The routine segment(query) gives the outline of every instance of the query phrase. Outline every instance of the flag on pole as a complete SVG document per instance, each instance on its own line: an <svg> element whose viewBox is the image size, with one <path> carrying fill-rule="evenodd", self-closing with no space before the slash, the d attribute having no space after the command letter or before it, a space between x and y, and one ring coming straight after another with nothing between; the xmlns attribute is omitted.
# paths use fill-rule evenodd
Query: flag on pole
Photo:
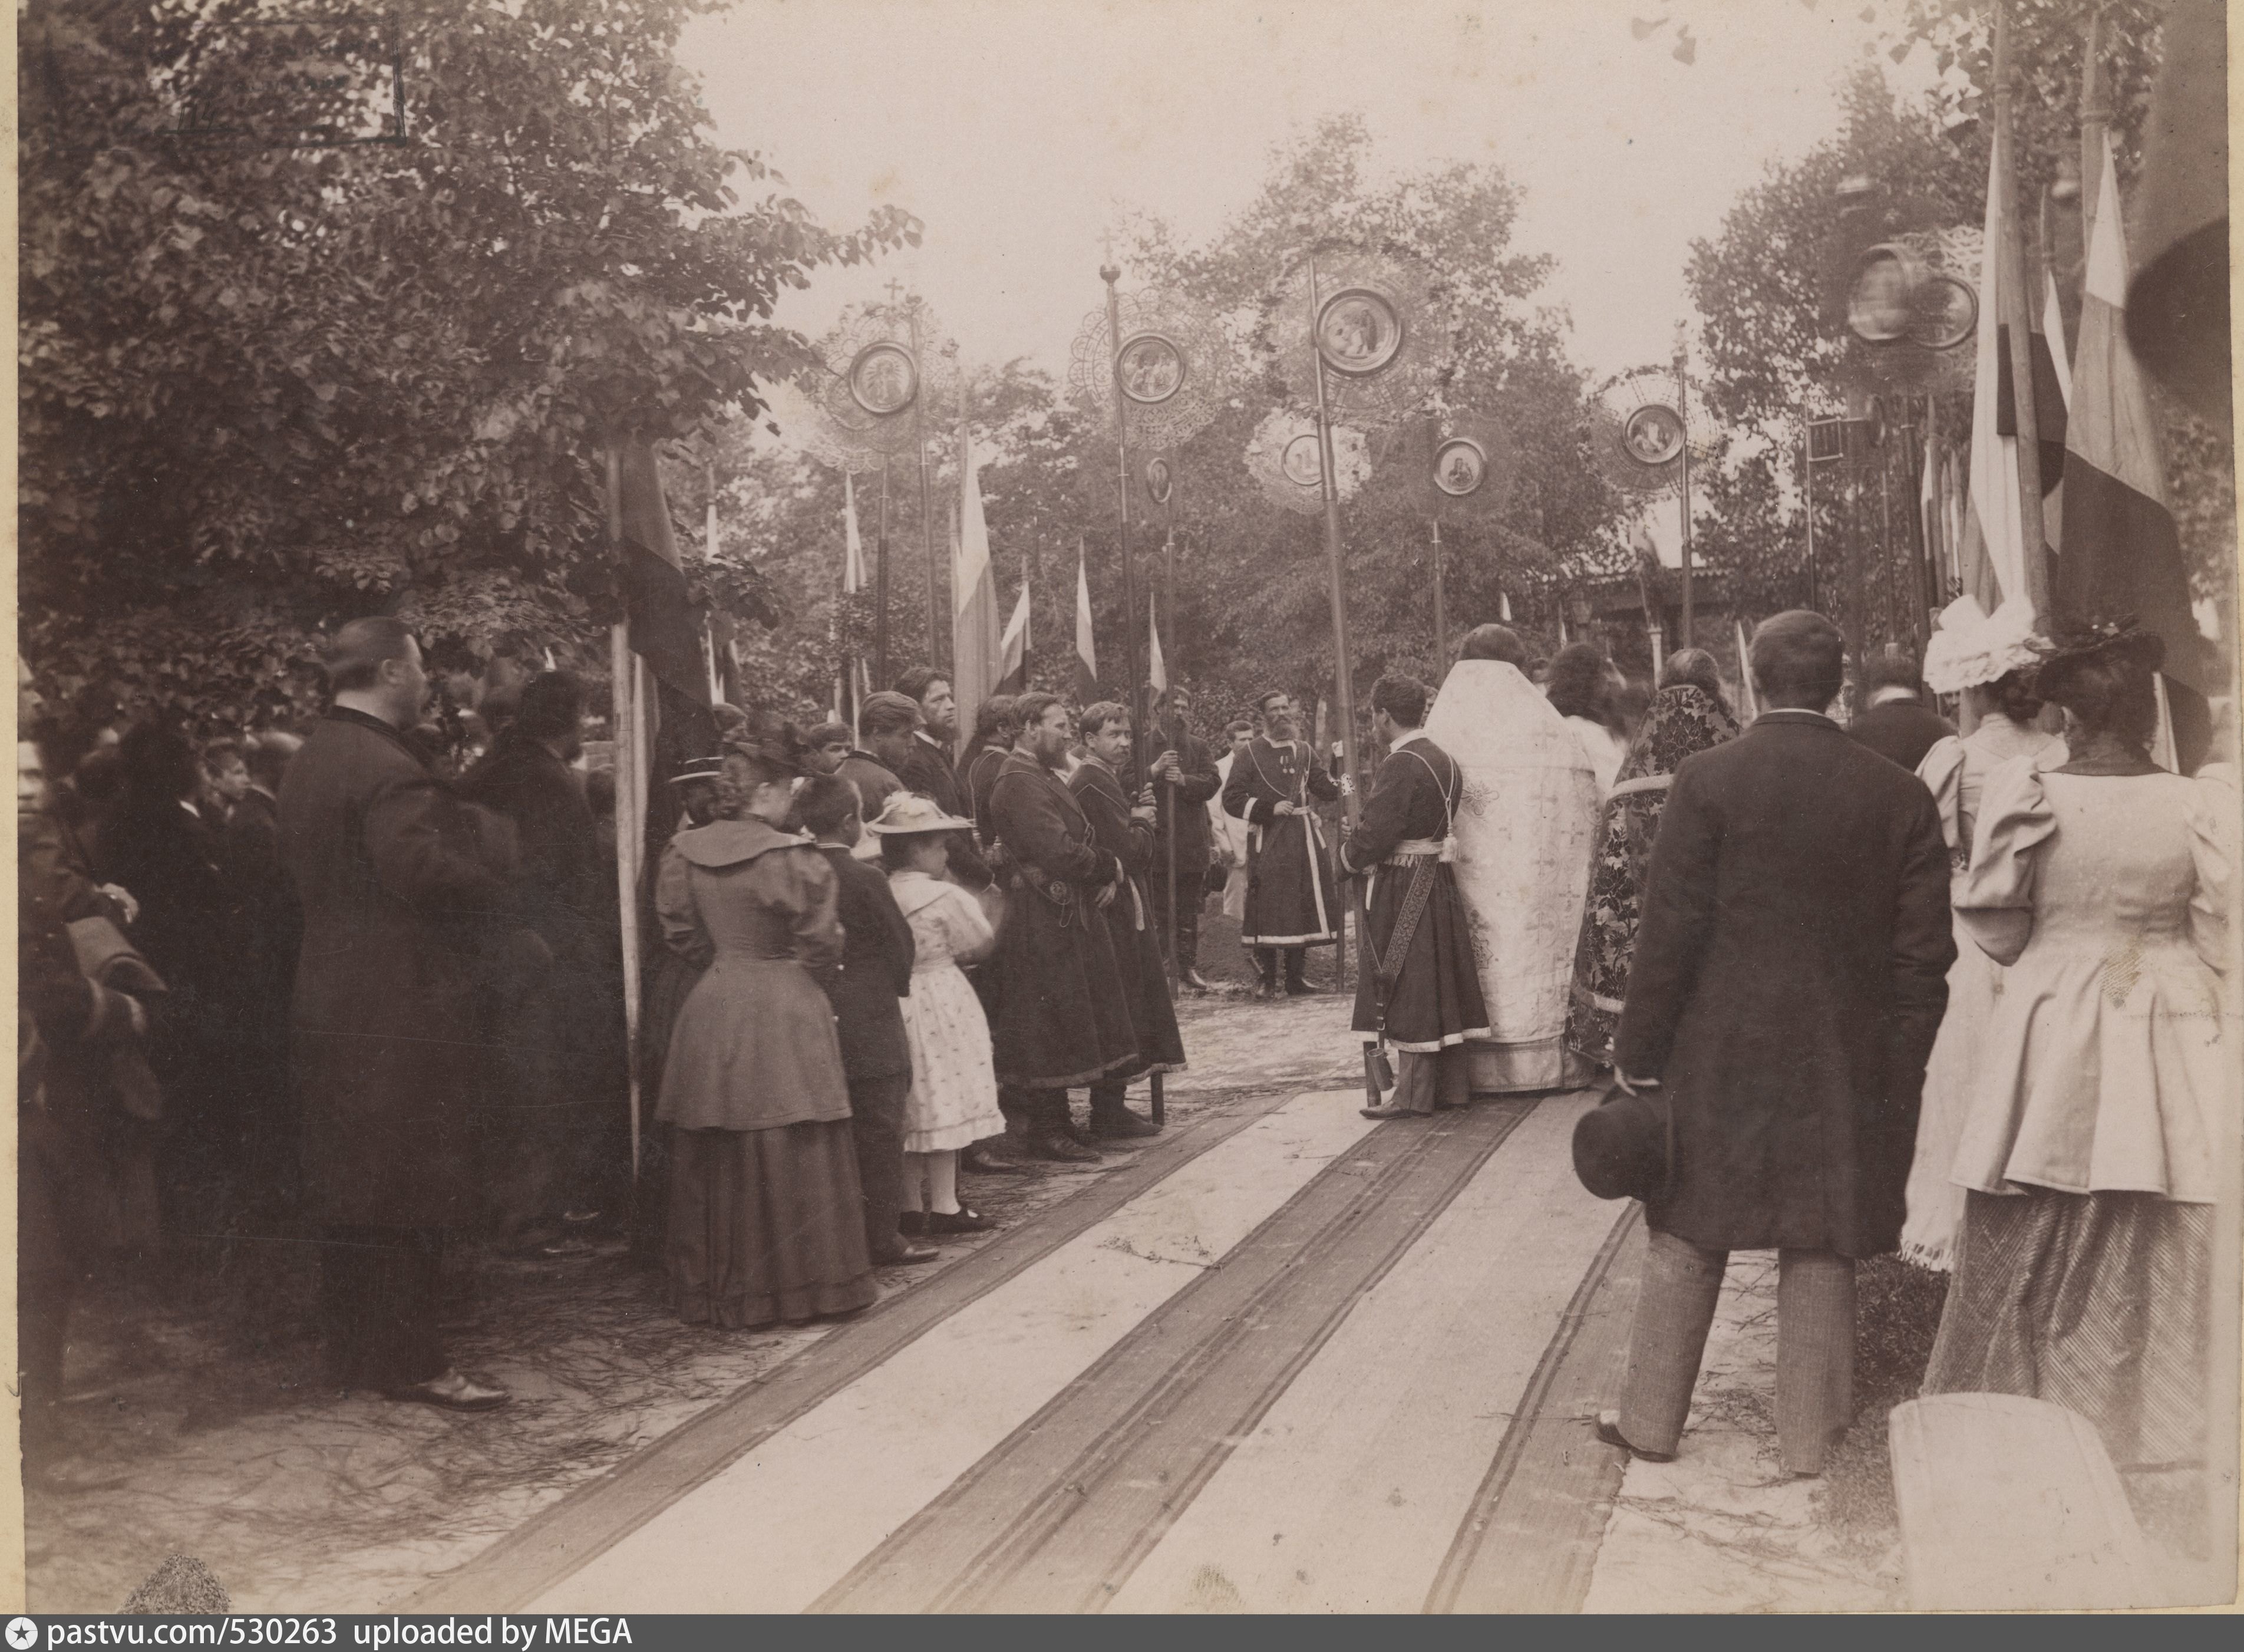
<svg viewBox="0 0 2244 1652"><path fill-rule="evenodd" d="M999 675L995 692L1016 696L1025 690L1027 658L1030 647L1031 589L1024 578L1015 608L1000 640Z"/></svg>
<svg viewBox="0 0 2244 1652"><path fill-rule="evenodd" d="M1092 608L1087 577L1087 546L1079 538L1075 650L1075 693L1079 704L1092 704L1100 695L1096 660Z"/></svg>
<svg viewBox="0 0 2244 1652"><path fill-rule="evenodd" d="M996 692L1002 674L999 627L989 532L978 476L978 463L970 437L963 439L956 546L952 579L954 606L952 684L961 717L969 727L982 702Z"/></svg>
<svg viewBox="0 0 2244 1652"><path fill-rule="evenodd" d="M1983 239L1967 518L1958 560L1962 584L1985 613L1993 613L2005 597L2027 594L2025 531L2020 491L2017 412L2009 352L2009 317L2025 309L2022 295L2008 293L2002 248L2009 230L2004 212L2009 159L2000 122L1992 144Z"/></svg>
<svg viewBox="0 0 2244 1652"><path fill-rule="evenodd" d="M2052 258L2045 199L2039 244L2042 301L2033 317L2030 338L2040 484L2044 498L2043 524L2045 538L2052 554L2060 548L2062 484L2072 384L2062 306Z"/></svg>
<svg viewBox="0 0 2244 1652"><path fill-rule="evenodd" d="M1157 616L1148 612L1150 643L1148 673L1148 682L1156 695L1165 694L1168 686Z"/></svg>
<svg viewBox="0 0 2244 1652"><path fill-rule="evenodd" d="M1499 617L1502 622L1508 624L1512 621L1512 613L1507 592L1499 591Z"/></svg>
<svg viewBox="0 0 2244 1652"><path fill-rule="evenodd" d="M1751 670L1749 640L1741 619L1734 619L1734 622L1739 665L1740 721L1749 722L1761 714Z"/></svg>
<svg viewBox="0 0 2244 1652"><path fill-rule="evenodd" d="M864 589L865 579L862 542L854 501L854 478L845 471L844 520L845 545L842 590L845 596L855 596ZM859 709L870 692L869 668L867 661L853 654L843 661L835 708L835 718L855 731Z"/></svg>
<svg viewBox="0 0 2244 1652"><path fill-rule="evenodd" d="M635 438L622 444L618 457L618 509L623 585L632 649L645 660L660 686L701 707L710 704L710 683L702 650L706 631L703 615L691 599L651 443Z"/></svg>
<svg viewBox="0 0 2244 1652"><path fill-rule="evenodd" d="M2168 504L2155 424L2143 376L2126 336L2126 292L2129 266L2112 150L2106 138L2087 258L2072 418L2069 426L2064 547L2054 571L2053 603L2060 613L2077 618L2134 616L2165 641L2164 691L2173 718L2173 739L2184 764L2201 760L2209 730L2200 640L2175 521Z"/></svg>

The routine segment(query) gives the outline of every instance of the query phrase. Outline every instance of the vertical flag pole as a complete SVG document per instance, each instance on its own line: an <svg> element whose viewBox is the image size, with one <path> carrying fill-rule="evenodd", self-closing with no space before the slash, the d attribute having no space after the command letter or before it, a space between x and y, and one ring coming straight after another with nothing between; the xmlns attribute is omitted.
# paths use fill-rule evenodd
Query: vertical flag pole
<svg viewBox="0 0 2244 1652"><path fill-rule="evenodd" d="M873 674L876 687L885 687L889 681L889 459L884 452L881 465L881 482L875 546L875 604Z"/></svg>
<svg viewBox="0 0 2244 1652"><path fill-rule="evenodd" d="M1435 640L1434 656L1436 682L1446 674L1448 667L1449 631L1446 611L1443 547L1438 516L1430 518Z"/></svg>
<svg viewBox="0 0 2244 1652"><path fill-rule="evenodd" d="M1694 609L1693 545L1693 508L1690 441L1688 434L1687 340L1684 324L1678 322L1673 362L1682 432L1680 477L1680 647L1686 648L1693 646Z"/></svg>
<svg viewBox="0 0 2244 1652"><path fill-rule="evenodd" d="M1340 782L1346 825L1351 832L1359 823L1361 805L1356 789L1357 762L1356 729L1341 527L1338 506L1335 452L1322 357L1316 346L1320 300L1316 268L1313 255L1308 266L1309 346L1315 391L1321 486L1343 772ZM1359 950L1365 932L1362 881L1351 879L1351 906ZM1343 976L1348 942L1344 933L1336 946L1335 978ZM1321 765L1327 758L1320 748L1312 759Z"/></svg>
<svg viewBox="0 0 2244 1652"><path fill-rule="evenodd" d="M915 295L907 306L913 364L920 376L913 402L914 429L919 485L920 512L926 569L926 605L927 650L924 663L932 669L940 667L937 612L938 591L934 531L924 424L924 373L922 361L919 301ZM880 687L888 687L885 675Z"/></svg>
<svg viewBox="0 0 2244 1652"><path fill-rule="evenodd" d="M638 663L631 647L628 620L614 624L611 633L612 717L618 796L617 866L620 945L626 1027L627 1093L632 1164L635 1181L640 1158L640 1073L637 1039L639 1023L639 862L645 815L640 772ZM619 446L611 440L605 452L606 525L611 558L619 565L624 554L621 524Z"/></svg>
<svg viewBox="0 0 2244 1652"><path fill-rule="evenodd" d="M1133 727L1145 728L1139 647L1135 622L1135 585L1130 543L1130 490L1125 396L1121 376L1119 295L1119 267L1108 261L1098 271L1106 287L1106 307L1109 329L1110 380L1113 389L1117 432L1119 510L1119 554L1125 603L1125 661L1130 680L1124 703L1132 708Z"/></svg>
<svg viewBox="0 0 2244 1652"><path fill-rule="evenodd" d="M1995 139L1998 158L1994 183L2001 196L2001 246L1988 252L1997 257L2003 308L1997 320L2006 331L2016 424L2017 458L2025 581L2037 621L2045 623L2050 612L2049 571L2043 521L2038 417L2034 404L2029 318L2031 301L2025 282L2024 251L2018 227L2008 5L2005 0L1995 0L1994 78Z"/></svg>
<svg viewBox="0 0 2244 1652"><path fill-rule="evenodd" d="M1820 610L1818 572L1815 549L1813 419L1811 411L1802 404L1802 482L1805 544L1808 591L1808 606L1812 610Z"/></svg>
<svg viewBox="0 0 2244 1652"><path fill-rule="evenodd" d="M1180 807L1178 796L1179 775L1169 776L1166 842L1166 919L1170 976L1173 986L1181 982L1183 969L1178 946L1178 872L1177 842L1180 826ZM1167 624L1167 649L1173 653L1177 646L1174 616L1175 542L1173 473L1171 499L1164 504L1165 519L1163 606ZM1169 735L1170 746L1182 758L1186 731L1171 700ZM1165 661L1165 674L1173 687L1173 668Z"/></svg>

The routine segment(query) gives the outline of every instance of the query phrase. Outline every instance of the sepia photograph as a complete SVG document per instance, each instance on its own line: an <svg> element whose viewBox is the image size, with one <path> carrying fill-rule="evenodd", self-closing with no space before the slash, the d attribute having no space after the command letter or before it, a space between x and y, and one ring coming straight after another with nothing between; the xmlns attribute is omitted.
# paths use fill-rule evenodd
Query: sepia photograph
<svg viewBox="0 0 2244 1652"><path fill-rule="evenodd" d="M275 1644L702 1644L739 1614L1872 1614L2234 1608L2244 1236L2244 854L2225 0L17 0L16 33L17 1035L7 1634L11 1652L64 1644L65 1618L227 1617Z"/></svg>

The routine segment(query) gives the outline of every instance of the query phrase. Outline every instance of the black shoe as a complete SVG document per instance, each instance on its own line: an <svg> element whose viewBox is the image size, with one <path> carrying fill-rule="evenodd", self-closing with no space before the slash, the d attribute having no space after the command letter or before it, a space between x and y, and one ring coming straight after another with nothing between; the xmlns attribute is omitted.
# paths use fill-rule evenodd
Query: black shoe
<svg viewBox="0 0 2244 1652"><path fill-rule="evenodd" d="M1289 998L1318 994L1321 990L1307 983L1306 978L1294 978L1288 980L1284 988L1284 996Z"/></svg>
<svg viewBox="0 0 2244 1652"><path fill-rule="evenodd" d="M1046 1160L1075 1163L1098 1162L1100 1156L1098 1152L1078 1142L1071 1134L1055 1127L1031 1130L1026 1139L1027 1148L1032 1156Z"/></svg>
<svg viewBox="0 0 2244 1652"><path fill-rule="evenodd" d="M1013 1150L1009 1142L1001 1148L977 1143L961 1149L958 1168L961 1172L969 1174L1018 1175L1032 1174L1030 1167L1010 1155Z"/></svg>
<svg viewBox="0 0 2244 1652"><path fill-rule="evenodd" d="M1675 1454L1653 1452L1639 1448L1631 1444L1620 1432L1617 1410L1599 1412L1593 1425L1596 1437L1602 1443L1626 1451L1638 1459L1657 1464L1671 1463L1675 1460Z"/></svg>
<svg viewBox="0 0 2244 1652"><path fill-rule="evenodd" d="M900 1213L898 1222L899 1235L908 1237L923 1236L927 1231L927 1220L925 1212L915 1210Z"/></svg>
<svg viewBox="0 0 2244 1652"><path fill-rule="evenodd" d="M1135 1114L1124 1107L1119 1107L1111 1112L1095 1112L1090 1119L1089 1132L1093 1138L1125 1139L1150 1137L1159 1134L1161 1127L1148 1118Z"/></svg>
<svg viewBox="0 0 2244 1652"><path fill-rule="evenodd" d="M934 1246L913 1242L900 1242L893 1248L872 1253L870 1260L875 1267L922 1264L938 1260L942 1253Z"/></svg>
<svg viewBox="0 0 2244 1652"><path fill-rule="evenodd" d="M1077 1146L1100 1154L1122 1152L1130 1150L1125 1142L1114 1137L1100 1135L1093 1127L1075 1125L1071 1120L1065 1127L1065 1134Z"/></svg>
<svg viewBox="0 0 2244 1652"><path fill-rule="evenodd" d="M995 1220L963 1206L957 1213L928 1213L928 1232L934 1236L960 1235L989 1231L998 1226Z"/></svg>
<svg viewBox="0 0 2244 1652"><path fill-rule="evenodd" d="M1212 985L1193 967L1188 967L1183 972L1180 978L1182 984L1188 989L1195 992L1205 993L1213 990Z"/></svg>

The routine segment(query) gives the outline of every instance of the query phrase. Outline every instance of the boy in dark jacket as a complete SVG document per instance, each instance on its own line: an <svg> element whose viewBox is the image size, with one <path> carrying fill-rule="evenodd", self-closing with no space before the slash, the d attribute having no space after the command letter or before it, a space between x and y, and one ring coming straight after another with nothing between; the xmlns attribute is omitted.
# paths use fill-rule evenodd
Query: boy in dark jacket
<svg viewBox="0 0 2244 1652"><path fill-rule="evenodd" d="M804 782L796 796L797 818L824 853L840 881L839 915L846 936L842 963L818 974L835 1011L848 1093L863 1195L869 1253L876 1266L929 1262L940 1254L934 1247L908 1241L899 1234L903 1168L903 1114L911 1083L911 1060L899 1000L909 993L916 949L911 931L878 866L855 858L850 850L862 835L856 789L836 775L815 775Z"/></svg>

